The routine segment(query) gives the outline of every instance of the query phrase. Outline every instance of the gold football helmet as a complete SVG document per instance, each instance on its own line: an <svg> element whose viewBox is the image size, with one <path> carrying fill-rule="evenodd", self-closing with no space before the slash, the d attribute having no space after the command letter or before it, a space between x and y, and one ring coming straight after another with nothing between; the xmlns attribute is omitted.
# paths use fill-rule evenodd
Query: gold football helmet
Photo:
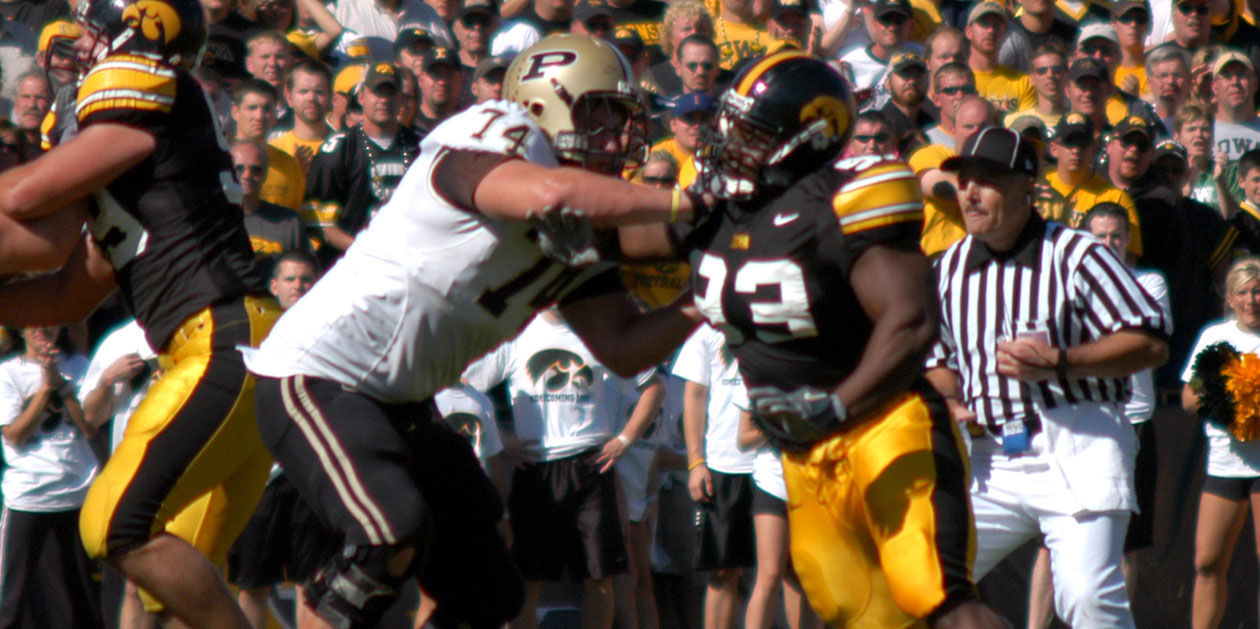
<svg viewBox="0 0 1260 629"><path fill-rule="evenodd" d="M504 81L503 98L520 104L549 137L558 158L617 175L627 161L642 163L646 146L639 137L647 127L643 101L634 84L634 73L627 61L616 48L602 40L583 35L560 34L547 37L519 54L508 68ZM615 131L617 151L610 154L607 134Z"/></svg>

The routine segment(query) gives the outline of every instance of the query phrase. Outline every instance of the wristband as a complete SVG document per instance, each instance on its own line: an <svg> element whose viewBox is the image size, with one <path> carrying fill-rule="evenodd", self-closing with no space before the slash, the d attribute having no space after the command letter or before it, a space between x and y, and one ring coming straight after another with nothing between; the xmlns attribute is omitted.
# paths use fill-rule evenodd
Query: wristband
<svg viewBox="0 0 1260 629"><path fill-rule="evenodd" d="M688 464L688 471L691 471L704 464L706 459L700 458Z"/></svg>
<svg viewBox="0 0 1260 629"><path fill-rule="evenodd" d="M670 223L677 222L681 204L682 190L676 186L673 189L671 199L671 206L668 221Z"/></svg>
<svg viewBox="0 0 1260 629"><path fill-rule="evenodd" d="M1060 380L1066 380L1068 377L1068 367L1067 348L1059 348L1059 356L1055 366L1055 370L1056 374Z"/></svg>
<svg viewBox="0 0 1260 629"><path fill-rule="evenodd" d="M617 440L622 443L623 446L629 447L631 444L631 440L623 434L618 434L616 437Z"/></svg>

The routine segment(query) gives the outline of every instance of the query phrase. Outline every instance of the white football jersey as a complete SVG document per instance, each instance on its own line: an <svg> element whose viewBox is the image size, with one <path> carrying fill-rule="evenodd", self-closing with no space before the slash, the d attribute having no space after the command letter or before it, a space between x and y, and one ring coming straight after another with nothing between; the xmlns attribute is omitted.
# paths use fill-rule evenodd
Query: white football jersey
<svg viewBox="0 0 1260 629"><path fill-rule="evenodd" d="M518 105L504 101L491 101L465 110L436 127L421 143L421 151L391 198L335 266L281 318L258 350L244 349L248 369L261 376L282 377L303 374L334 381L388 403L420 401L457 382L466 364L515 335L536 312L613 265L599 264L576 271L542 256L527 222L497 219L451 204L436 192L432 179L439 160L446 151L461 150L512 155L550 167L557 164L546 136Z"/></svg>

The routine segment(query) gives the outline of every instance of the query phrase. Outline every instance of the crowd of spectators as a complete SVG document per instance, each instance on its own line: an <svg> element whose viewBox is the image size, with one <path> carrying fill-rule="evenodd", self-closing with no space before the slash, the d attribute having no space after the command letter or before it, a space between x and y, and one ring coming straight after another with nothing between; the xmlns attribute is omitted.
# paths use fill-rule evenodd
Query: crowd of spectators
<svg viewBox="0 0 1260 629"><path fill-rule="evenodd" d="M652 115L645 140L648 158L632 176L645 185L687 187L698 178L697 161L724 90L743 67L768 52L791 47L827 60L849 83L856 108L846 157L890 155L910 163L926 200L921 249L934 258L965 236L956 176L940 168L977 130L994 124L1011 128L1035 144L1042 162L1034 206L1044 218L1087 230L1091 210L1105 205L1109 221L1125 215L1125 262L1164 275L1174 324L1170 360L1153 375L1155 412L1194 422L1181 408L1184 372L1200 331L1225 315L1225 272L1235 260L1260 252L1259 3L1242 0L1011 0L712 0L268 0L201 0L210 22L209 41L196 75L221 120L239 184L244 218L257 256L279 260L272 291L288 295L336 261L393 193L428 131L467 106L498 98L512 57L549 33L570 32L605 38L627 57ZM626 553L599 564L587 584L600 618L635 618L639 626L731 626L740 571L765 557L782 562L781 542L761 549L762 522L753 542L751 510L743 549L701 549L709 590L691 578L695 548L677 548L691 527L692 499L704 502L713 493L707 468L726 456L745 459L715 473L751 473L752 454L737 455L738 417L708 415L729 443L714 446L702 414L689 435L683 425L685 390L714 385L693 374L674 383L667 367L660 376L669 392L657 417L668 429L631 430L635 446L660 454L638 471L648 505L624 521ZM89 437L127 407L151 371L152 350L136 348L132 333L122 349L99 345L110 361L94 369L78 364L125 319L117 305L101 309L89 325L92 339L55 345L56 330L13 331L26 342L0 369L4 399L5 512L59 512L76 507L73 490L35 499L10 492L33 443L59 443L76 465L63 471L74 489L93 473L77 435ZM74 110L75 79L73 1L0 0L0 169L34 157L64 130L42 126L49 109ZM685 284L686 264L627 267L625 280L647 304L659 304ZM0 619L33 619L31 610L4 564ZM766 593L781 589L758 581L747 627L770 623ZM790 625L809 624L788 569L774 566L785 578ZM502 411L504 456L519 464L528 450L510 430L512 413ZM81 568L70 555L73 568L47 608L81 595ZM1219 553L1195 560L1204 583L1220 570ZM592 445L618 441L615 422L590 433ZM1220 610L1196 598L1196 614L1210 621ZM647 390L647 378L637 386L618 384L624 396ZM1260 478L1260 458L1240 467ZM1248 275L1233 282L1231 291L1255 282ZM628 568L634 579L606 581ZM654 600L649 571L659 578ZM529 573L546 581L551 569Z"/></svg>

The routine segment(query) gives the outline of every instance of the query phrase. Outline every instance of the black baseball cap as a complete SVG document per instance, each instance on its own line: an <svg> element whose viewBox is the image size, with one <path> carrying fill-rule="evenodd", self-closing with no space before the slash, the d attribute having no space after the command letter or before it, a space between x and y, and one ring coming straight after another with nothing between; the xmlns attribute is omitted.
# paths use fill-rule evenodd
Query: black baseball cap
<svg viewBox="0 0 1260 629"><path fill-rule="evenodd" d="M1091 120L1078 112L1069 112L1061 117L1054 127L1052 140L1061 144L1068 145L1073 136L1084 135L1088 140L1087 144L1092 144L1094 137L1094 128Z"/></svg>
<svg viewBox="0 0 1260 629"><path fill-rule="evenodd" d="M1167 157L1173 157L1184 163L1188 163L1188 153L1186 148L1181 144L1173 140L1166 140L1156 145L1153 160L1157 162L1162 158Z"/></svg>
<svg viewBox="0 0 1260 629"><path fill-rule="evenodd" d="M380 62L370 66L364 75L363 80L363 85L368 89L374 91L385 85L391 85L397 90L401 90L401 81L397 67L394 64L386 62Z"/></svg>
<svg viewBox="0 0 1260 629"><path fill-rule="evenodd" d="M891 73L897 73L909 67L918 67L926 73L927 67L924 58L917 53L910 51L903 51L892 54L889 62L888 68Z"/></svg>
<svg viewBox="0 0 1260 629"><path fill-rule="evenodd" d="M595 17L605 16L611 18L613 17L612 10L604 0L582 0L574 6L573 13L574 19L584 23Z"/></svg>
<svg viewBox="0 0 1260 629"><path fill-rule="evenodd" d="M613 42L624 54L627 48L634 54L626 55L632 59L635 58L645 49L645 44L641 36L634 28L627 26L619 26L614 29Z"/></svg>
<svg viewBox="0 0 1260 629"><path fill-rule="evenodd" d="M481 12L493 17L497 12L497 6L493 0L462 0L456 14L457 19L469 14L477 12Z"/></svg>
<svg viewBox="0 0 1260 629"><path fill-rule="evenodd" d="M900 14L906 18L910 18L913 14L910 4L908 0L874 0L872 4L874 15L877 19L890 14Z"/></svg>
<svg viewBox="0 0 1260 629"><path fill-rule="evenodd" d="M1129 135L1137 133L1143 135L1148 142L1153 140L1153 135L1151 130L1149 121L1139 116L1128 116L1115 125L1111 134L1111 138L1123 138Z"/></svg>
<svg viewBox="0 0 1260 629"><path fill-rule="evenodd" d="M422 59L422 68L426 71L434 67L445 64L457 68L461 65L457 54L453 49L442 46L435 46L424 52Z"/></svg>
<svg viewBox="0 0 1260 629"><path fill-rule="evenodd" d="M976 165L994 174L1020 174L1037 177L1039 161L1033 143L1018 132L998 126L989 126L980 130L968 138L958 155L947 159L941 165L941 170L948 172L957 172L965 165Z"/></svg>
<svg viewBox="0 0 1260 629"><path fill-rule="evenodd" d="M433 38L425 29L418 27L409 27L401 29L394 42L394 54L397 55L399 51L417 46L431 46L435 43Z"/></svg>
<svg viewBox="0 0 1260 629"><path fill-rule="evenodd" d="M1112 19L1116 19L1133 9L1140 9L1146 12L1149 17L1150 11L1149 6L1145 0L1119 0L1112 5L1111 15Z"/></svg>
<svg viewBox="0 0 1260 629"><path fill-rule="evenodd" d="M1093 57L1081 57L1072 62L1068 72L1068 80L1075 81L1081 78L1089 77L1093 77L1105 82L1109 82L1109 73L1107 68L1103 62Z"/></svg>

